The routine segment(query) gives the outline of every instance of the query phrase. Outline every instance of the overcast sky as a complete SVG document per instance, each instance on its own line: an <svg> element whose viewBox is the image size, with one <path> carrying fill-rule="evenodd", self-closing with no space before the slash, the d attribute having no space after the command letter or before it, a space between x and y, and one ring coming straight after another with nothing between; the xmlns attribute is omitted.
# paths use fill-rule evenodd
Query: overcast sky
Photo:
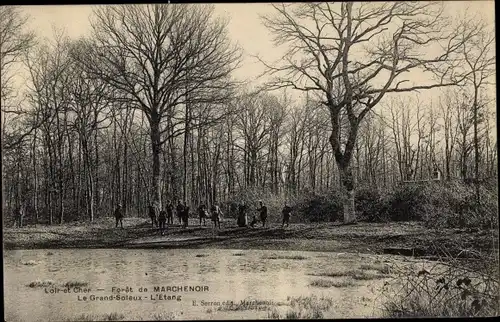
<svg viewBox="0 0 500 322"><path fill-rule="evenodd" d="M281 52L273 46L272 37L262 23L258 15L272 13L274 9L269 4L251 3L243 3L241 4L215 4L216 15L224 16L230 19L228 27L232 40L239 43L245 52L246 56L241 68L236 73L236 77L254 80L263 70L263 66L250 56L257 54L269 62L280 57ZM52 26L64 29L70 38L76 38L83 35L87 35L91 32L89 18L92 12L92 6L84 5L66 5L54 6L42 5L40 6L24 6L24 11L31 16L29 27L34 30L39 36L51 38L53 34ZM494 1L446 1L446 10L454 14L465 12L469 14L477 14L490 23L494 23Z"/></svg>

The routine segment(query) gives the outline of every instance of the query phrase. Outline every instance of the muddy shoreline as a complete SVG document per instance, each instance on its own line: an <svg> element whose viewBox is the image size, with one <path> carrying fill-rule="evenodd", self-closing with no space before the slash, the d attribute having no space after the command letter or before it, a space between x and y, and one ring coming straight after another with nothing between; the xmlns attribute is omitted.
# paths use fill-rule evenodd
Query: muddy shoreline
<svg viewBox="0 0 500 322"><path fill-rule="evenodd" d="M113 223L109 220L91 224L76 224L15 228L4 228L3 232L4 250L27 249L90 248L102 249L125 248L163 249L181 248L258 249L306 251L340 252L403 255L418 257L442 257L446 255L454 257L475 258L480 254L496 249L495 241L497 232L493 230L439 229L430 229L417 222L403 223L360 223L353 225L344 225L332 223L293 224L289 227L283 229L277 224L271 224L271 228L238 228L231 222L226 222L222 230L216 232L208 226L198 226L196 222L190 223L191 227L184 229L177 225L170 226L162 237L158 230L151 227L144 218L129 218L124 229L113 227Z"/></svg>

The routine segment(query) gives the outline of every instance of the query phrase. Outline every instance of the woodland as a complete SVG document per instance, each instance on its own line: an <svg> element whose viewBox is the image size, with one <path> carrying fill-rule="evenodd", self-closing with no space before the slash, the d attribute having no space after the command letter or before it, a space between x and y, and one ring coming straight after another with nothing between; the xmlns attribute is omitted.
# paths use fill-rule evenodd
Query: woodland
<svg viewBox="0 0 500 322"><path fill-rule="evenodd" d="M18 7L0 6L2 149L2 202L4 222L13 220L17 209L24 209L26 224L60 224L73 221L92 222L97 218L110 216L117 204L123 204L126 217L146 217L148 205L157 200L163 208L167 201L185 200L194 209L200 204L220 204L230 217L234 203L264 200L278 221L284 203L292 205L299 221L407 220L412 219L440 220L452 226L492 225L497 213L497 152L495 100L495 39L493 27L476 16L450 16L442 3L413 2L274 4L274 13L260 18L274 38L274 45L286 47L285 56L274 62L255 56L265 68L260 85L235 78L233 74L244 62L244 52L228 35L227 21L216 16L212 5L132 5L96 7L91 17L92 35L73 40L56 28L51 38L43 39L27 28L28 16ZM26 75L20 83L20 68Z"/></svg>

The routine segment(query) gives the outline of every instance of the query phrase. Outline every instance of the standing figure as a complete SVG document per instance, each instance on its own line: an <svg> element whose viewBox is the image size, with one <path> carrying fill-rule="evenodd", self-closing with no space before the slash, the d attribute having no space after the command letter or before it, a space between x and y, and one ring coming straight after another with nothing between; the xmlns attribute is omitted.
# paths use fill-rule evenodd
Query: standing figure
<svg viewBox="0 0 500 322"><path fill-rule="evenodd" d="M215 229L216 228L218 227L220 230L220 223L222 215L222 212L219 206L215 204L211 206L211 213L212 211L211 218Z"/></svg>
<svg viewBox="0 0 500 322"><path fill-rule="evenodd" d="M158 217L159 225L161 235L164 235L165 227L166 229L167 214L165 210L161 210Z"/></svg>
<svg viewBox="0 0 500 322"><path fill-rule="evenodd" d="M123 228L123 217L124 217L122 209L121 204L118 204L117 207L114 212L114 215L116 222L115 228L117 228L119 223L120 223L122 230Z"/></svg>
<svg viewBox="0 0 500 322"><path fill-rule="evenodd" d="M25 209L24 204L22 204L15 208L14 213L15 225L20 228L21 227L23 226L23 222L25 214Z"/></svg>
<svg viewBox="0 0 500 322"><path fill-rule="evenodd" d="M262 201L259 201L260 206L257 210L259 211L260 215L260 219L262 222L262 227L266 227L266 219L267 221L268 212L267 208L263 203Z"/></svg>
<svg viewBox="0 0 500 322"><path fill-rule="evenodd" d="M185 206L183 212L181 213L181 217L183 225L183 228L187 228L188 227L189 213L189 206Z"/></svg>
<svg viewBox="0 0 500 322"><path fill-rule="evenodd" d="M184 210L184 206L181 200L179 200L177 205L176 208L176 214L180 225L181 223L182 225L182 217Z"/></svg>
<svg viewBox="0 0 500 322"><path fill-rule="evenodd" d="M238 208L238 212L237 225L240 227L245 227L249 224L248 223L246 212L246 206L243 202L242 204L240 204Z"/></svg>
<svg viewBox="0 0 500 322"><path fill-rule="evenodd" d="M198 209L199 221L200 221L199 225L201 226L203 221L203 225L206 226L206 220L207 216L206 207L203 203L202 205L200 205Z"/></svg>
<svg viewBox="0 0 500 322"><path fill-rule="evenodd" d="M167 216L167 223L168 225L172 225L173 223L173 208L174 208L172 204L169 199L169 202L168 200L166 208Z"/></svg>
<svg viewBox="0 0 500 322"><path fill-rule="evenodd" d="M155 201L152 205L148 206L149 217L151 218L152 223L152 227L157 227L159 226L158 223L159 209L156 202Z"/></svg>
<svg viewBox="0 0 500 322"><path fill-rule="evenodd" d="M282 210L283 218L282 227L286 226L285 225L285 223L287 227L289 226L289 222L291 213L292 212L292 208L290 207L285 203L285 205L283 209Z"/></svg>

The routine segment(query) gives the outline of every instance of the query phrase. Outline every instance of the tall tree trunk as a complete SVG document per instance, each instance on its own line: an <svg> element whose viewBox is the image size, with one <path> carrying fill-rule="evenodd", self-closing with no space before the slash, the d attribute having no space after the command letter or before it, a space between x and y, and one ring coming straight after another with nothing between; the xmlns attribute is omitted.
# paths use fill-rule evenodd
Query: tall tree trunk
<svg viewBox="0 0 500 322"><path fill-rule="evenodd" d="M186 102L185 109L185 130L184 134L183 153L183 179L182 177L183 192L182 196L184 202L187 202L187 190L188 168L188 153L189 139L190 131L189 126L190 128L189 110L189 106Z"/></svg>
<svg viewBox="0 0 500 322"><path fill-rule="evenodd" d="M39 219L38 198L38 175L37 166L36 159L37 161L36 152L37 130L35 127L34 134L32 147L33 177L34 192L33 195L33 205L35 217L35 226L38 225Z"/></svg>
<svg viewBox="0 0 500 322"><path fill-rule="evenodd" d="M161 150L160 125L160 118L156 113L152 113L150 122L151 134L153 166L152 171L153 197L153 201L158 203L160 210L162 206L161 203L161 159L160 154Z"/></svg>
<svg viewBox="0 0 500 322"><path fill-rule="evenodd" d="M477 86L475 86L474 94L473 111L473 128L474 134L473 132L474 148L474 160L475 192L476 202L479 203L480 201L480 194L479 173L479 168L480 158L479 149L478 126L478 107L479 109L478 100L478 90L479 90Z"/></svg>
<svg viewBox="0 0 500 322"><path fill-rule="evenodd" d="M343 198L343 214L344 224L352 223L356 221L356 217L354 203L354 179L352 171L351 162L353 151L354 150L359 126L359 121L355 120L349 120L350 126L346 145L343 153L341 152L340 139L340 119L339 114L340 110L335 108L330 108L332 127L332 132L330 136L330 141L339 172Z"/></svg>

